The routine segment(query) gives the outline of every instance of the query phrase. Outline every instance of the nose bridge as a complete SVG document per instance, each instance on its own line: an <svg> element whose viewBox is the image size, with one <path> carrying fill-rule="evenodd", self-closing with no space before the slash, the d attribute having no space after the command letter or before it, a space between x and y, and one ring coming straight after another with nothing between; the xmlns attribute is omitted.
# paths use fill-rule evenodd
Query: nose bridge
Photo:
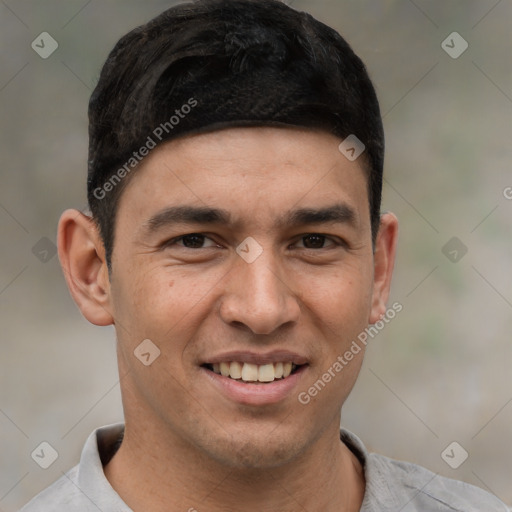
<svg viewBox="0 0 512 512"><path fill-rule="evenodd" d="M293 295L293 291L283 279L280 265L277 257L271 249L265 249L255 260L249 263L242 258L234 264L235 266L229 274L229 283L226 289L221 310L224 321L231 323L243 323L255 333L262 334L268 334L283 324L298 319L299 307Z"/></svg>
<svg viewBox="0 0 512 512"><path fill-rule="evenodd" d="M242 269L241 273L247 281L253 291L252 295L256 300L263 299L262 305L269 299L273 301L280 299L281 295L281 289L283 283L279 275L279 267L275 257L268 249L263 256L263 254L252 263L245 263L241 265Z"/></svg>

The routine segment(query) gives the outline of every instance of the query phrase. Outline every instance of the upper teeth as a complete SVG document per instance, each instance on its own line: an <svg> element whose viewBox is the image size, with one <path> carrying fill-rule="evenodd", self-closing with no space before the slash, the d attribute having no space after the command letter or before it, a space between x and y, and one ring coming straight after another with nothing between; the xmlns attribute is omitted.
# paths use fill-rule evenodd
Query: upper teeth
<svg viewBox="0 0 512 512"><path fill-rule="evenodd" d="M228 362L214 363L212 366L215 373L234 379L240 379L246 382L271 382L277 379L288 377L291 373L294 366L292 362L282 362L259 365L248 363L235 362Z"/></svg>

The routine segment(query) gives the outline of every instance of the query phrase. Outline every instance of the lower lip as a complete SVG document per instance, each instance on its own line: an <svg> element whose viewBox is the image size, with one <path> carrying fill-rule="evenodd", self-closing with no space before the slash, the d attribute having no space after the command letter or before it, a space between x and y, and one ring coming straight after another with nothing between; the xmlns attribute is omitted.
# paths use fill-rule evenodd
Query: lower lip
<svg viewBox="0 0 512 512"><path fill-rule="evenodd" d="M276 380L270 383L245 383L240 380L235 380L215 373L205 368L201 367L201 369L216 387L230 400L241 404L252 405L265 405L278 403L290 396L307 368L307 365L302 365L294 373L283 379Z"/></svg>

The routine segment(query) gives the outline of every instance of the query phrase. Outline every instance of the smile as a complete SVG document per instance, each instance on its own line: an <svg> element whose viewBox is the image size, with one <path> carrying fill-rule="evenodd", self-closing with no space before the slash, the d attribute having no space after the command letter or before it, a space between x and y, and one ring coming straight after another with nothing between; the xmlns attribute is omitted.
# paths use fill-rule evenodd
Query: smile
<svg viewBox="0 0 512 512"><path fill-rule="evenodd" d="M273 363L269 363L260 365L246 362L230 361L232 362L223 362L203 365L204 367L213 372L224 377L248 383L270 383L279 380L285 379L297 370L299 366L289 361Z"/></svg>

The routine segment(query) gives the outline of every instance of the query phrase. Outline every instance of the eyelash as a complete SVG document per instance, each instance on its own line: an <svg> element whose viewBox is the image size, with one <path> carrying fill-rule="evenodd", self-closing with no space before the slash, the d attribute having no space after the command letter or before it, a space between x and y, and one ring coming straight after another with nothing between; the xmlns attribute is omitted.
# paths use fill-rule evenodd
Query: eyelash
<svg viewBox="0 0 512 512"><path fill-rule="evenodd" d="M320 233L308 233L301 236L297 241L303 240L308 237L322 237L324 241L328 241L332 242L332 247L347 247L347 245L344 241L340 239L339 241L327 235ZM188 237L193 236L200 236L213 241L210 237L202 233L189 233L169 240L163 243L163 247L165 248L177 245L177 243ZM329 247L311 248L304 247L301 249L307 249L311 250L316 251L330 248ZM190 249L192 250L205 249L210 247L200 247L196 248L186 247L184 245L180 245L185 249Z"/></svg>

